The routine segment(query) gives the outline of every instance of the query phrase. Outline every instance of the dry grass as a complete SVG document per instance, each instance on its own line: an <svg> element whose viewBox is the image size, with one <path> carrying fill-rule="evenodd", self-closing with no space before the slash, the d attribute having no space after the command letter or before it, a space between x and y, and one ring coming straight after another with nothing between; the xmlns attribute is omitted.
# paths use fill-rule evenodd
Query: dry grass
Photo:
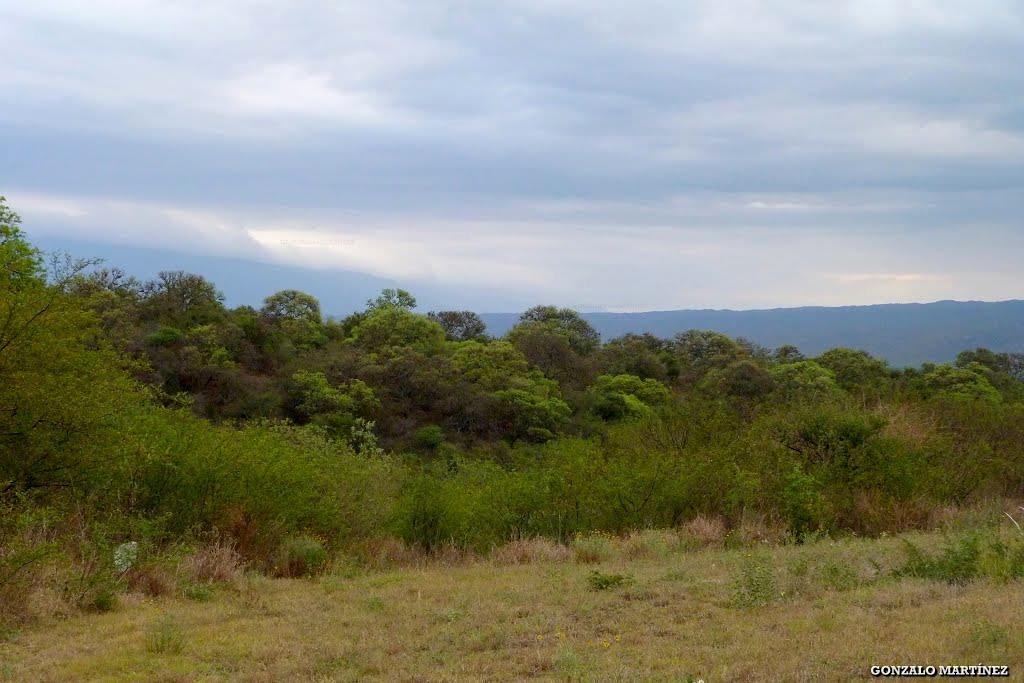
<svg viewBox="0 0 1024 683"><path fill-rule="evenodd" d="M242 558L231 544L224 542L218 542L200 548L182 560L180 568L188 580L198 583L220 582L225 583L233 581L240 576L243 566Z"/></svg>
<svg viewBox="0 0 1024 683"><path fill-rule="evenodd" d="M712 517L698 516L685 523L680 530L682 536L698 547L704 547L721 544L725 539L727 532L727 527L724 520L720 517Z"/></svg>
<svg viewBox="0 0 1024 683"><path fill-rule="evenodd" d="M522 539L511 542L492 551L490 558L493 562L499 565L507 565L530 564L541 562L555 563L570 561L573 557L573 553L569 548L548 538L538 537L539 538Z"/></svg>
<svg viewBox="0 0 1024 683"><path fill-rule="evenodd" d="M975 582L962 587L921 580L893 580L887 570L903 561L900 539L824 541L812 545L687 551L670 547L669 537L653 535L607 541L614 553L596 563L602 573L630 575L629 585L595 592L587 584L594 566L565 561L570 550L542 542L523 541L485 561L362 572L299 580L246 577L243 589L217 588L212 601L197 603L167 597L144 599L108 614L84 615L44 623L0 645L0 676L18 680L428 680L688 680L847 680L866 677L872 663L1004 663L1019 680L1024 660L1024 583ZM737 583L747 580L759 607L737 607ZM938 544L939 536L916 534L914 540L925 547Z"/></svg>

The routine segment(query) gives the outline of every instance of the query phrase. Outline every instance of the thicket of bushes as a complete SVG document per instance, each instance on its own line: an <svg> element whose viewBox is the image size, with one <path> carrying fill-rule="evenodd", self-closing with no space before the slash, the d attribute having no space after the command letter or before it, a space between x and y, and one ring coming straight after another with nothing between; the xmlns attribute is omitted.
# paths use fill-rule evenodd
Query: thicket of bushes
<svg viewBox="0 0 1024 683"><path fill-rule="evenodd" d="M203 547L225 548L253 568L288 576L318 571L330 553L391 536L428 550L448 546L485 550L511 540L544 537L566 542L582 533L679 526L697 517L730 526L751 518L765 519L798 540L810 532L876 533L928 526L939 509L987 497L1019 496L1024 478L1024 367L1021 357L981 350L964 353L955 365L895 370L861 352L838 348L810 360L790 346L771 351L711 332L689 331L669 341L635 334L604 343L574 312L545 306L530 310L505 339L488 339L478 318L467 312L413 313L414 300L402 290L386 292L360 313L336 322L322 320L316 300L297 291L274 294L261 310L224 308L214 287L200 277L172 272L149 284L65 259L49 263L26 240L15 215L0 201L0 598L5 618L24 618L45 595L62 604L101 609L147 565L149 582L160 585L159 559Z"/></svg>

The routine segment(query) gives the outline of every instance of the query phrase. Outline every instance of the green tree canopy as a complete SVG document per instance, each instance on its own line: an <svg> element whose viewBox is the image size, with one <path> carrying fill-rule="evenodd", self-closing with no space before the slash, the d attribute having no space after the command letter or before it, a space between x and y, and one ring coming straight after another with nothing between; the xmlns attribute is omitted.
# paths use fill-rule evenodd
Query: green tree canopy
<svg viewBox="0 0 1024 683"><path fill-rule="evenodd" d="M440 325L424 316L415 314L403 307L393 306L385 306L376 309L357 324L353 331L353 341L359 347L367 351L380 354L404 347L427 354L439 353L445 345L445 331Z"/></svg>
<svg viewBox="0 0 1024 683"><path fill-rule="evenodd" d="M297 290L290 289L280 291L266 298L260 312L263 318L279 329L298 347L305 348L320 346L327 341L324 333L319 301L311 295Z"/></svg>
<svg viewBox="0 0 1024 683"><path fill-rule="evenodd" d="M462 311L450 311L428 312L427 317L441 325L445 332L448 339L454 341L465 341L477 339L482 339L485 335L486 325L479 315L472 311L464 310Z"/></svg>
<svg viewBox="0 0 1024 683"><path fill-rule="evenodd" d="M596 350L600 343L600 336L597 331L574 310L547 305L533 307L521 314L517 328L541 328L555 333L565 337L571 349L579 355L587 355Z"/></svg>
<svg viewBox="0 0 1024 683"><path fill-rule="evenodd" d="M368 300L366 304L367 313L387 308L395 308L409 310L416 308L417 304L416 298L410 293L404 289L384 288L376 298Z"/></svg>

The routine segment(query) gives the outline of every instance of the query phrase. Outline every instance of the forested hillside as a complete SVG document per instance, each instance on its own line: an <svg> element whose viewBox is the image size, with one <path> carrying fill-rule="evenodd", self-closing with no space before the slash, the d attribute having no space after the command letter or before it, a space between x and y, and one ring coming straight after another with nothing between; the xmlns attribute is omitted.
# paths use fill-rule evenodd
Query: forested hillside
<svg viewBox="0 0 1024 683"><path fill-rule="evenodd" d="M198 274L168 271L145 283L126 276L113 265L47 258L30 244L15 213L0 203L0 616L9 621L28 619L43 592L63 604L103 610L125 584L149 581L161 566L205 548L221 548L254 569L282 576L314 571L334 552L358 554L375 543L393 542L430 552L445 548L485 550L518 538L541 536L565 541L593 531L616 533L710 518L728 530L753 517L797 542L811 534L876 534L931 526L942 509L1020 493L1024 480L1024 355L967 348L950 364L896 369L862 351L839 347L809 357L793 346L766 347L711 331L689 330L667 338L629 334L606 341L575 311L546 306L531 308L500 338L489 337L480 316L468 311L414 312L415 298L403 290L385 290L362 310L341 320L324 319L316 298L295 289L275 293L259 307L226 308L215 284Z"/></svg>

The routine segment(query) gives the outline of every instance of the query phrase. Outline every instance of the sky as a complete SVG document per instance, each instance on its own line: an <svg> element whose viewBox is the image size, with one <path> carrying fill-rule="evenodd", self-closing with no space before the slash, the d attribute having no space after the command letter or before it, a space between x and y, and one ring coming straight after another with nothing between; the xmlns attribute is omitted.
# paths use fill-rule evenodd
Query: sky
<svg viewBox="0 0 1024 683"><path fill-rule="evenodd" d="M175 254L225 260L242 279L250 262L254 279L270 266L379 279L431 293L432 303L494 311L548 302L588 310L765 307L1024 297L1024 4L1013 0L717 1L592 0L296 2L0 1L0 192L20 214L29 237L103 251L116 248L150 249L174 267Z"/></svg>

